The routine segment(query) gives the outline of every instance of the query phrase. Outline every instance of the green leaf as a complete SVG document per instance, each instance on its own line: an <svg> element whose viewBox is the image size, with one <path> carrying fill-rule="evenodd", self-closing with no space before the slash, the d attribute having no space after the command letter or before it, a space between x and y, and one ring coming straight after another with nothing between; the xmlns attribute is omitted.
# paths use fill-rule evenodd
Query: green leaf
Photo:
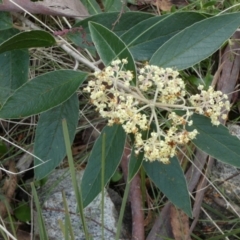
<svg viewBox="0 0 240 240"><path fill-rule="evenodd" d="M122 171L121 173L120 170L117 169L114 173L112 177L111 178L111 182L115 182L115 183L120 181L122 179L123 175Z"/></svg>
<svg viewBox="0 0 240 240"><path fill-rule="evenodd" d="M84 72L69 70L60 70L47 73L39 76L26 83L16 90L6 101L0 111L0 118L18 118L25 117L37 114L48 110L62 103L71 97L85 79L88 74Z"/></svg>
<svg viewBox="0 0 240 240"><path fill-rule="evenodd" d="M228 129L222 125L216 126L212 125L211 120L207 117L198 114L194 114L191 119L193 120L193 125L187 128L188 131L191 131L196 128L199 133L196 138L192 141L197 147L211 156L225 163L238 167L240 167L240 141L237 137L230 134Z"/></svg>
<svg viewBox="0 0 240 240"><path fill-rule="evenodd" d="M98 53L103 62L105 66L108 66L111 62L112 60L117 59L117 58L122 59L126 58L129 62L123 66L125 70L129 70L133 73L134 77L133 83L134 82L136 81L136 71L135 64L133 58L131 54L124 43L116 34L109 30L105 27L99 24L90 22L89 25L91 33L92 39L94 43Z"/></svg>
<svg viewBox="0 0 240 240"><path fill-rule="evenodd" d="M54 37L50 34L47 32L38 30L34 30L34 31L19 33L4 42L0 45L0 53L1 53L12 50L19 49L29 48L36 47L48 47L52 46L56 43Z"/></svg>
<svg viewBox="0 0 240 240"><path fill-rule="evenodd" d="M18 207L14 210L14 215L19 221L23 222L27 222L31 221L31 209L28 203L24 202L20 203Z"/></svg>
<svg viewBox="0 0 240 240"><path fill-rule="evenodd" d="M20 31L14 28L9 28L11 29L5 29L0 31L0 41L1 45L2 43L15 35L16 35L20 33Z"/></svg>
<svg viewBox="0 0 240 240"><path fill-rule="evenodd" d="M127 2L132 4L135 5L139 5L139 1L137 0L127 0Z"/></svg>
<svg viewBox="0 0 240 240"><path fill-rule="evenodd" d="M0 157L1 157L8 152L8 149L5 143L5 141L4 143L1 139L0 144Z"/></svg>
<svg viewBox="0 0 240 240"><path fill-rule="evenodd" d="M105 0L101 1L103 2L105 12L119 12L119 16L121 16L122 11L127 12L125 11L130 11L129 9L124 2L120 1L110 0Z"/></svg>
<svg viewBox="0 0 240 240"><path fill-rule="evenodd" d="M101 1L103 2L105 12L108 12L116 1L112 0L105 0ZM120 1L119 3L121 4Z"/></svg>
<svg viewBox="0 0 240 240"><path fill-rule="evenodd" d="M78 113L79 107L77 94L76 93L65 102L58 106L48 111L41 114L36 130L34 149L34 154L38 157L34 159L34 166L40 165L34 168L35 176L36 180L42 179L54 170L61 162L66 155L66 151L62 128L62 120L66 118L71 144L73 141L78 121ZM43 162L46 162L46 164L40 164L43 163L37 158L40 158Z"/></svg>
<svg viewBox="0 0 240 240"><path fill-rule="evenodd" d="M163 67L175 67L179 70L188 68L201 61L208 57L220 48L223 43L233 34L240 24L240 13L233 13L212 17L207 19L196 23L189 27L183 30L168 41L159 48L154 54L150 60L150 64L157 65Z"/></svg>
<svg viewBox="0 0 240 240"><path fill-rule="evenodd" d="M113 31L119 36L129 29L134 26L138 23L144 20L149 18L154 17L154 15L146 13L138 12L131 12L123 13L119 20L119 12L111 12L109 13L101 13L85 19L77 23L72 27L74 28L72 29L80 27L84 29L83 30L80 34L79 32L71 33L71 32L67 34L68 38L78 46L81 47L91 49L95 49L91 45L92 42L88 25L89 22L95 22L100 24L104 26Z"/></svg>
<svg viewBox="0 0 240 240"><path fill-rule="evenodd" d="M88 11L90 15L94 15L102 12L99 5L98 5L97 1L93 0L81 0L82 4L85 6Z"/></svg>
<svg viewBox="0 0 240 240"><path fill-rule="evenodd" d="M0 30L3 30L8 29L13 27L12 18L10 14L11 13L5 12L0 12Z"/></svg>
<svg viewBox="0 0 240 240"><path fill-rule="evenodd" d="M141 61L145 60L149 60L153 54L156 50L173 36L177 34L180 31L193 24L202 20L206 18L203 14L191 12L180 12L168 15L164 15L152 18L146 20L141 22L134 26L122 35L121 38L126 44L136 60Z"/></svg>
<svg viewBox="0 0 240 240"><path fill-rule="evenodd" d="M29 57L28 50L23 49L21 50L16 50L10 51L0 54L0 80L1 78L0 85L0 105L2 105L11 94L18 88L22 85L27 82L28 78ZM0 43L4 42L5 41L9 38L18 33L19 31L11 28L6 30L0 31Z"/></svg>
<svg viewBox="0 0 240 240"><path fill-rule="evenodd" d="M104 187L111 178L115 172L120 162L123 152L125 143L126 135L124 131L120 125L115 125L111 127L107 126L102 130L101 134L95 143L88 161L87 167L85 170L82 180L81 185L83 200L83 206L85 207L92 202L97 195L101 192L101 174L103 147L105 147L105 151L104 166L105 166L104 173ZM105 146L103 146L104 140L105 138Z"/></svg>
<svg viewBox="0 0 240 240"><path fill-rule="evenodd" d="M179 208L183 210L188 216L192 217L190 197L189 196L186 180L184 174L177 158L175 157L170 159L171 164L164 164L158 161L151 162L145 161L143 162L143 166L146 172L149 177L154 183L165 195L171 202Z"/></svg>
<svg viewBox="0 0 240 240"><path fill-rule="evenodd" d="M200 77L202 78L192 75L191 75L188 77L184 79L186 80L197 88L200 85L204 83L204 89L207 90L211 84L213 80L213 74L212 76L210 72L209 71L205 77Z"/></svg>
<svg viewBox="0 0 240 240"><path fill-rule="evenodd" d="M2 105L6 100L14 91L25 83L27 82L28 78L29 56L28 51L24 49L25 50L15 50L0 54L0 67L1 65L0 72L0 104Z"/></svg>
<svg viewBox="0 0 240 240"><path fill-rule="evenodd" d="M140 168L142 164L143 160L144 152L141 152L137 155L136 156L134 146L132 149L130 158L128 166L128 181L131 181L135 175L136 175Z"/></svg>

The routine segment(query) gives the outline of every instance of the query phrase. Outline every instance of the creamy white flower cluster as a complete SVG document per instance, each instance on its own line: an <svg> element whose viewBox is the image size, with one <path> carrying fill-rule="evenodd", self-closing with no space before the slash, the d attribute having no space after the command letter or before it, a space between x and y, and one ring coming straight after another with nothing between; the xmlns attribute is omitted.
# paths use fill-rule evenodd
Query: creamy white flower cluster
<svg viewBox="0 0 240 240"><path fill-rule="evenodd" d="M169 163L169 158L174 156L176 154L176 150L177 146L187 144L191 140L195 138L198 133L196 129L189 133L185 128L185 124L191 125L192 121L187 122L185 118L181 116L178 116L175 112L169 113L168 119L172 121L172 126L165 132L159 129L160 133L158 132L151 132L150 137L146 140L142 140L142 134L138 132L135 135L135 141L136 155L142 150L144 151L144 155L146 160L153 161L158 160L166 164ZM183 128L178 128L178 125L183 125Z"/></svg>
<svg viewBox="0 0 240 240"><path fill-rule="evenodd" d="M228 99L227 95L222 93L221 91L215 91L211 85L207 91L202 88L205 88L201 85L197 88L201 91L200 94L192 95L189 99L191 103L195 108L195 112L206 116L211 118L211 122L215 125L219 125L220 124L219 117L220 117L225 120L227 118L227 114L222 113L223 109L224 109L228 111L230 110L230 102L226 100Z"/></svg>
<svg viewBox="0 0 240 240"><path fill-rule="evenodd" d="M211 118L213 124L218 125L218 116L227 117L221 113L223 107L229 109L230 105L226 100L226 96L219 91L215 91L210 87L208 91L204 91L202 86L198 87L201 93L190 97L189 101L193 106L186 106L187 103L186 98L187 94L184 82L179 76L178 72L170 68L165 69L155 66L147 65L140 69L137 78L137 85L133 86L129 85L134 78L133 74L129 71L124 70L124 65L127 64L127 59L113 61L110 66L106 67L103 71L95 72L95 79L89 81L87 86L84 90L90 93L91 102L95 105L101 116L108 119L108 125L121 124L126 133L133 133L135 136L135 150L137 155L140 151L144 151L144 156L146 160L153 161L158 160L164 163L169 163L169 159L175 155L178 146L186 144L191 140L195 138L198 133L196 129L189 133L186 129L186 125L192 125L192 121L189 119L194 110L198 113L203 114ZM156 112L157 109L163 109L169 111L167 120L171 125L165 131L161 127L162 122L159 123L159 118ZM151 132L148 138L144 139L142 135L143 131L148 130L152 121L154 121L156 127L156 131ZM173 110L186 110L185 116L178 116Z"/></svg>
<svg viewBox="0 0 240 240"><path fill-rule="evenodd" d="M129 71L123 71L122 69L123 65L127 63L125 59L121 60L123 61L117 60L113 61L104 71L95 73L96 79L89 81L88 86L84 90L91 93L90 97L91 101L97 108L97 109L103 118L108 118L109 125L113 125L115 123L122 124L124 129L128 133L135 133L141 130L146 130L148 127L147 115L140 113L137 107L140 103L131 95L130 86L130 82L133 78L133 74Z"/></svg>
<svg viewBox="0 0 240 240"><path fill-rule="evenodd" d="M177 102L186 95L185 86L185 85L182 79L178 77L179 73L170 68L165 68L167 69L156 67L158 66L150 65L146 65L145 67L139 70L138 81L140 91L141 90L157 98L158 102L162 103L173 104Z"/></svg>

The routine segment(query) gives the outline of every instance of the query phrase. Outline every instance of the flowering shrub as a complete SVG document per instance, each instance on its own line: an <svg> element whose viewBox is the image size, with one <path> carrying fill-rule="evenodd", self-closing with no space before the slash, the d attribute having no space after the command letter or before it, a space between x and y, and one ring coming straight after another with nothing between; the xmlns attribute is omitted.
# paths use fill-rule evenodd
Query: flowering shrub
<svg viewBox="0 0 240 240"><path fill-rule="evenodd" d="M217 51L229 39L239 26L240 18L239 12L228 14L208 15L196 12L175 12L160 16L134 11L123 13L113 12L94 14L76 23L71 29L81 29L81 34L74 30L46 32L37 27L30 31L20 31L14 27L12 16L3 14L2 37L0 44L2 70L0 102L0 119L18 119L40 114L36 129L34 144L34 175L37 180L42 179L52 172L62 161L66 155L65 141L62 129L62 120L66 119L69 136L69 143L73 142L79 121L79 99L77 93L83 82L88 81L85 91L89 92L91 100L102 117L108 119L108 125L102 130L91 151L81 184L84 208L90 203L110 180L121 162L123 154L129 146L126 142L126 133L135 136L129 159L128 183L132 180L141 167L145 173L173 204L192 217L188 187L181 164L175 156L179 147L191 141L198 149L225 163L240 167L239 157L240 153L239 140L230 134L227 128L220 124L218 119L227 117L223 110L230 110L227 96L211 87L207 90L200 86L198 94L192 96L187 92L184 82L173 67L179 70L190 69ZM29 48L52 47L59 47L72 58L72 70L66 69L65 63L52 71L35 77L30 82L28 78L29 68ZM150 64L136 70L136 63L147 62ZM77 52L86 49L91 56ZM31 29L34 25L27 19L26 23ZM107 66L104 70L98 70L101 65ZM62 39L60 32L68 33ZM91 71L95 71L94 78ZM69 48L69 39L72 45ZM87 73L81 70L88 69ZM207 76L211 72L207 70Z"/></svg>
<svg viewBox="0 0 240 240"><path fill-rule="evenodd" d="M197 136L198 132L195 128L193 131L187 131L185 125L191 126L193 122L189 119L194 112L210 117L211 121L213 125L220 125L219 117L226 119L227 115L222 113L223 109L230 110L230 104L226 95L219 91L215 91L211 86L206 92L201 85L199 87L200 93L195 95L190 96L186 90L184 81L179 77L179 73L175 70L171 68L162 68L152 65L147 65L139 69L138 73L136 86L131 85L134 75L129 71L124 71L124 65L128 63L126 59L112 61L111 65L107 67L102 71L96 72L94 75L96 79L89 81L87 86L84 90L90 93L91 102L95 105L97 110L103 118L107 118L110 126L114 124L121 124L126 133L133 133L135 136L135 152L137 155L140 151L144 151L144 156L145 160L152 161L158 160L164 163L170 163L169 159L175 155L177 146L186 144ZM161 127L166 124L166 120L159 120L156 109L168 110L167 122L170 122L170 127L164 131ZM146 140L143 139L142 132L149 129L152 121L156 124L156 131L152 131ZM173 110L186 110L185 115L181 116L177 115Z"/></svg>

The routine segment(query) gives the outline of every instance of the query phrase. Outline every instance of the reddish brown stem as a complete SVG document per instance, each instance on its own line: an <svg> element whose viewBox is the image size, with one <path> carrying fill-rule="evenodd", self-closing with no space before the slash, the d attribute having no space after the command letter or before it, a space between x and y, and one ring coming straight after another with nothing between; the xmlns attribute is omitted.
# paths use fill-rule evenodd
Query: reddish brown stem
<svg viewBox="0 0 240 240"><path fill-rule="evenodd" d="M142 196L141 192L140 187L141 182L139 173L135 175L130 184L130 189L129 200L131 204L132 214L132 239L139 240L143 240L145 239L144 234L144 216L142 204ZM131 152L129 148L125 146L125 150L122 158L121 165L125 180L127 182L129 157Z"/></svg>

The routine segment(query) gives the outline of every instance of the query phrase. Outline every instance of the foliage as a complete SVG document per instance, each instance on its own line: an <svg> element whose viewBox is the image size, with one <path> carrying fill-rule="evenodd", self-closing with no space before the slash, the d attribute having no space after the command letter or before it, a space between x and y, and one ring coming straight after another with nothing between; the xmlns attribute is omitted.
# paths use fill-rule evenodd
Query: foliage
<svg viewBox="0 0 240 240"><path fill-rule="evenodd" d="M102 160L106 166L104 170L104 187L108 183L111 178L116 170L121 160L122 154L123 153L126 136L125 132L123 130L120 125L116 125L112 127L107 126L103 129L101 134L96 142L94 147L89 158L89 163L84 174L85 176L81 182L83 198L83 205L84 207L91 203L94 199L99 193L99 189L101 189L102 167Z"/></svg>
<svg viewBox="0 0 240 240"><path fill-rule="evenodd" d="M66 37L79 47L88 49L91 54L95 57L99 56L104 66L108 67L112 61L119 59L127 59L127 63L123 66L122 70L131 72L132 76L129 88L139 85L139 68L147 61L152 65L180 70L185 70L204 60L220 48L227 41L240 25L240 13L231 13L212 16L195 12L175 12L160 16L156 16L140 12L132 13L128 12L120 14L115 12L103 13L95 1L82 1L92 14L97 14L76 23ZM84 82L94 81L97 77L90 71L103 72L103 68L99 69L88 60L83 62L90 69L86 71L63 69L59 69L28 79L29 61L29 49L35 47L61 46L62 42L48 32L40 30L33 30L29 32L20 32L12 26L10 16L0 12L0 61L1 65L0 118L9 119L19 119L40 114L36 132L34 149L35 159L35 178L39 180L45 177L57 167L66 155L61 123L63 119L67 120L71 143L73 142L79 114L79 104L76 92L81 89ZM120 123L105 127L95 144L90 155L82 183L83 205L88 205L101 190L102 159L104 158L104 186L108 183L119 165L124 149L125 140L132 146L132 152L129 167L129 182L142 165L146 173L171 202L191 216L191 205L186 182L181 165L175 155L170 160L170 164L166 165L160 161L146 162L143 154L135 155L136 149L134 145L135 140L129 141ZM193 125L185 128L190 131L197 129L198 135L192 141L198 148L223 162L239 167L240 143L237 138L231 135L223 125L213 126L210 119L193 113L188 120L193 120ZM164 122L162 131L166 132L170 127L167 122L165 111L169 108L160 108L155 111L160 122ZM111 9L112 5L106 1L107 8ZM72 31L80 27L81 31ZM147 133L150 137L152 129Z"/></svg>

